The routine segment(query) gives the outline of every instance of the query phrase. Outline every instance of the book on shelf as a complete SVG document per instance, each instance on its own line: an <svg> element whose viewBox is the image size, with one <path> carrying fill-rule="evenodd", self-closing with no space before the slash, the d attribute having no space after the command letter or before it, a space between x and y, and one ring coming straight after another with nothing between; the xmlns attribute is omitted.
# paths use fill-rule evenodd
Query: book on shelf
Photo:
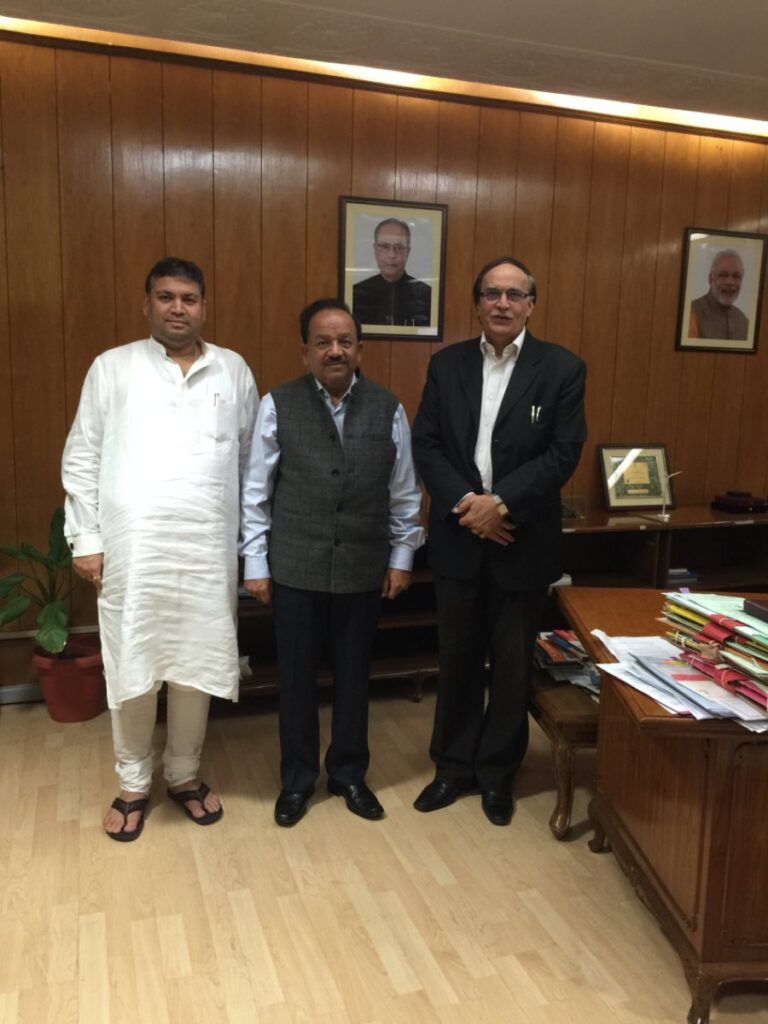
<svg viewBox="0 0 768 1024"><path fill-rule="evenodd" d="M689 583L694 583L698 581L699 575L690 569L683 567L674 567L668 569L668 581L669 585L675 585Z"/></svg>

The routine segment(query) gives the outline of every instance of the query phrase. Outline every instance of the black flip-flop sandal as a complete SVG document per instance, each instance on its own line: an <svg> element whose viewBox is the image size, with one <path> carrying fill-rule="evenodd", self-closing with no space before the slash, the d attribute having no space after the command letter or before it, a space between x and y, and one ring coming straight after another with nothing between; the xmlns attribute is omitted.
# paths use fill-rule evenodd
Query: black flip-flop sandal
<svg viewBox="0 0 768 1024"><path fill-rule="evenodd" d="M181 805L187 817L196 824L206 826L214 823L220 820L223 814L223 807L221 806L215 811L206 811L204 803L205 798L210 792L210 788L203 782L197 790L188 790L174 793L171 789L167 790L168 796L175 802ZM186 802L194 799L199 802L205 813L197 818L187 807Z"/></svg>
<svg viewBox="0 0 768 1024"><path fill-rule="evenodd" d="M118 797L113 800L111 807L121 813L124 817L124 826L119 832L105 832L108 837L119 842L128 842L135 841L142 833L144 826L146 809L149 803L149 797L142 798L131 801L126 801ZM128 815L135 812L140 812L140 817L134 830L126 832L127 821Z"/></svg>

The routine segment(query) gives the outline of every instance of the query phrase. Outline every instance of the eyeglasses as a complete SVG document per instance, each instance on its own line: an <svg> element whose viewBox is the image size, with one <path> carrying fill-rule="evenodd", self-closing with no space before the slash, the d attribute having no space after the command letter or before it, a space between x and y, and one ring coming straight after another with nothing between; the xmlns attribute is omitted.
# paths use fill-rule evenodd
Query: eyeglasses
<svg viewBox="0 0 768 1024"><path fill-rule="evenodd" d="M504 294L509 302L517 302L522 301L531 297L531 293L524 292L515 288L511 288L503 290L494 288L488 288L480 292L480 295L487 303L494 304L500 301Z"/></svg>
<svg viewBox="0 0 768 1024"><path fill-rule="evenodd" d="M374 243L374 248L379 251L388 253L391 252L397 255L402 255L410 250L410 246L398 243L379 243Z"/></svg>

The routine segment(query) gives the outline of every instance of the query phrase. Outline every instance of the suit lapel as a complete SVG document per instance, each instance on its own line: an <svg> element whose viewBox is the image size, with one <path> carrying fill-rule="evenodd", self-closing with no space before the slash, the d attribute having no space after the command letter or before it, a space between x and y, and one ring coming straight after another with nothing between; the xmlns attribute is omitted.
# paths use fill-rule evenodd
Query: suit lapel
<svg viewBox="0 0 768 1024"><path fill-rule="evenodd" d="M540 364L542 356L540 343L530 333L526 332L524 342L508 385L502 400L496 422L497 427L526 393L540 372Z"/></svg>

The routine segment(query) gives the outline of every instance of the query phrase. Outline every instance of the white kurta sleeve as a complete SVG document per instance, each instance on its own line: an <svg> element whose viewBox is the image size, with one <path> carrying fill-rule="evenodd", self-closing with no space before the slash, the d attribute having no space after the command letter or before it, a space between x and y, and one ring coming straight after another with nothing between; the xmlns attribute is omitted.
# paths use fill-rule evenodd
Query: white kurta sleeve
<svg viewBox="0 0 768 1024"><path fill-rule="evenodd" d="M65 534L75 557L101 553L103 549L99 517L99 483L104 423L107 402L106 385L100 361L96 360L89 370L84 383L76 416L65 445L62 462L62 482L66 493L65 506Z"/></svg>

